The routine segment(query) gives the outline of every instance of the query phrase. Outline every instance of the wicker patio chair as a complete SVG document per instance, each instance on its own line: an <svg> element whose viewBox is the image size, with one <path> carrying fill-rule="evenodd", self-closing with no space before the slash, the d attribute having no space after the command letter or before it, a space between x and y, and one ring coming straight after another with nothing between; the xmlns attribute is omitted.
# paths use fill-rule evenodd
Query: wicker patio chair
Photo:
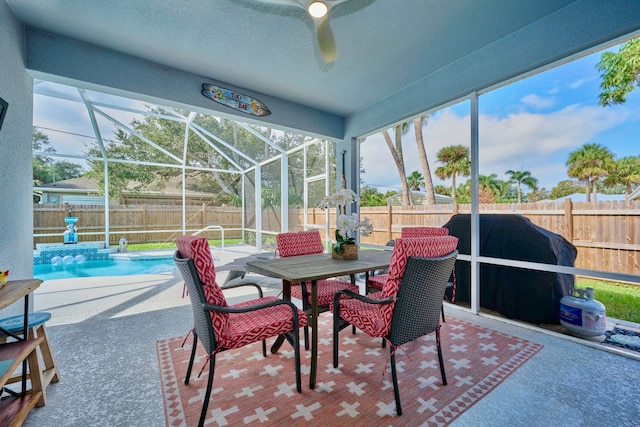
<svg viewBox="0 0 640 427"><path fill-rule="evenodd" d="M403 227L401 230L401 238L411 238L430 237L447 236L449 233L448 229L444 227L431 227L421 226L419 227ZM382 289L388 276L387 272L382 274L374 275L370 276L367 283L367 288L370 289L374 292Z"/></svg>
<svg viewBox="0 0 640 427"><path fill-rule="evenodd" d="M174 260L187 286L194 318L193 344L186 377L185 384L189 384L198 338L208 354L209 370L208 381L198 426L204 426L214 375L216 354L227 349L239 348L255 342L262 341L263 356L267 356L265 339L284 335L294 348L295 356L295 370L297 391L301 393L300 353L299 348L299 328L307 325L307 314L296 307L293 303L274 297L264 297L260 285L243 283L223 288L227 289L243 286L252 286L257 289L259 298L228 306L221 287L216 283L215 270L208 242L205 238L194 236L182 236L176 240L177 250L174 256Z"/></svg>
<svg viewBox="0 0 640 427"><path fill-rule="evenodd" d="M309 230L311 231L290 232L280 233L276 236L277 248L277 252L280 257L285 257L315 254L320 254L324 252L324 247L318 230ZM319 313L328 311L330 305L336 292L347 289L355 293L359 293L359 288L355 283L355 278L352 274L350 282L337 279L327 279L319 280L317 284L317 304ZM310 283L296 283L291 285L291 296L301 300L303 305L304 310L311 310L311 302ZM305 349L309 350L308 327L305 327L304 331L305 337Z"/></svg>
<svg viewBox="0 0 640 427"><path fill-rule="evenodd" d="M421 226L419 227L403 227L401 230L401 238L439 237L449 235L449 230L444 227L433 227ZM373 275L368 278L367 285L367 292L373 292L381 290L389 274L383 274ZM448 284L447 289L451 289L450 296L445 293L445 298L451 303L455 302L456 283L453 271ZM441 309L443 322L445 321L444 306Z"/></svg>
<svg viewBox="0 0 640 427"><path fill-rule="evenodd" d="M443 384L447 384L440 342L440 313L443 296L458 253L456 249L458 238L451 236L435 238L401 239L396 240L389 270L389 276L382 291L364 296L348 291L341 291L336 294L332 305L333 317L333 365L336 369L339 365L339 331L350 324L373 337L381 337L390 343L390 361L397 414L402 415L395 361L395 352L398 347L421 336L435 331L439 365Z"/></svg>

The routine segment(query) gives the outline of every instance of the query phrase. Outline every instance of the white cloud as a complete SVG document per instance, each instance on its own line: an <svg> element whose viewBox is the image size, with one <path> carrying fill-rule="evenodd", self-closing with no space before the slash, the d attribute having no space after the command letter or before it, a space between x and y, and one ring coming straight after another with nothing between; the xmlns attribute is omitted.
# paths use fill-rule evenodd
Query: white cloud
<svg viewBox="0 0 640 427"><path fill-rule="evenodd" d="M530 94L525 96L521 100L521 102L534 108L539 109L547 109L552 107L556 104L556 100L552 97L546 98L541 97L535 94Z"/></svg>
<svg viewBox="0 0 640 427"><path fill-rule="evenodd" d="M584 85L592 81L599 79L599 76L592 76L594 77L582 78L574 81L569 84L568 87L572 89L578 89Z"/></svg>
<svg viewBox="0 0 640 427"><path fill-rule="evenodd" d="M437 151L446 146L455 145L461 145L470 146L469 116L458 116L451 109L447 109L430 118L428 125L423 129L423 135L430 167L434 181L434 185L451 185L438 179L434 174L435 170L439 165L436 160ZM397 191L400 187L397 169L387 146L381 134L379 133L369 137L361 146L361 156L363 160L362 164L366 172L362 177L367 184L372 186L390 188ZM418 156L413 125L409 133L402 136L403 146L403 153L405 161L405 171L407 175L414 171L422 171ZM390 135L393 141L394 131L389 131Z"/></svg>
<svg viewBox="0 0 640 427"><path fill-rule="evenodd" d="M486 174L491 172L499 173L504 170L516 167L523 163L532 164L536 163L541 164L556 163L564 165L566 158L558 158L558 153L573 149L596 138L598 134L623 122L627 118L626 114L596 107L569 106L561 110L548 114L519 113L511 115L503 119L485 116L480 117L480 155L481 173ZM536 171L530 170L535 177Z"/></svg>
<svg viewBox="0 0 640 427"><path fill-rule="evenodd" d="M585 143L594 141L600 133L619 125L630 117L630 113L623 110L604 109L600 107L572 105L549 114L540 114L523 112L512 114L504 118L482 114L479 119L480 157L480 173L486 175L494 173L504 180L504 172L509 169L527 169L539 180L541 186L552 188L558 180L567 179L565 165L567 153ZM450 110L445 110L432 118L423 132L432 175L439 164L436 160L436 153L442 147L457 144L470 146L470 133L469 116L459 116ZM366 174L362 177L368 185L400 188L397 170L382 136L378 133L368 138L360 148ZM403 145L406 173L421 169L415 146L415 139L412 131L403 137ZM434 177L434 184L451 185Z"/></svg>

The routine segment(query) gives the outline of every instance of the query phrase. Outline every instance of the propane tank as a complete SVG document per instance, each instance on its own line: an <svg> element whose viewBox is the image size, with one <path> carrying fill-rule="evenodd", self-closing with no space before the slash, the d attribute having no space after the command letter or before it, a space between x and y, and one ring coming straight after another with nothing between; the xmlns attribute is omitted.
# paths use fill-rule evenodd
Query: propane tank
<svg viewBox="0 0 640 427"><path fill-rule="evenodd" d="M572 290L572 294L562 297L560 301L560 324L576 335L583 337L595 337L605 334L606 330L606 310L604 305L598 301L594 299L594 288L580 289L576 288Z"/></svg>

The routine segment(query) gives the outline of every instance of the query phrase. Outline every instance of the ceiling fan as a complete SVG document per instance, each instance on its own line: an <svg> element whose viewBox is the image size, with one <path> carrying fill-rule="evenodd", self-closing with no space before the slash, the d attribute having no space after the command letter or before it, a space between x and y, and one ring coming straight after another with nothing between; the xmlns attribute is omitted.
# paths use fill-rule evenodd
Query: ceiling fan
<svg viewBox="0 0 640 427"><path fill-rule="evenodd" d="M297 7L305 10L313 21L319 48L325 62L329 63L333 63L337 56L337 50L334 36L329 23L330 10L337 5L345 2L348 0L256 0L265 3L279 5Z"/></svg>

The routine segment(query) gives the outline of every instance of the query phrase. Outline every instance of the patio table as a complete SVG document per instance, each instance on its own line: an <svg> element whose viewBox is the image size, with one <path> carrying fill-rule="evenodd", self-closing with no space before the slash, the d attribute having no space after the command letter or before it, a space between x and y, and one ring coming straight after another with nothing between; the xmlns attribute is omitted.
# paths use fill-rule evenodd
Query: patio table
<svg viewBox="0 0 640 427"><path fill-rule="evenodd" d="M391 251L364 250L359 252L359 259L347 261L332 259L331 254L319 254L268 259L259 259L246 262L247 271L282 279L283 287L283 298L287 300L291 299L291 283L306 282L311 282L311 296L310 325L312 333L311 346L310 388L315 389L317 371L318 327L317 281L323 279L360 273L386 268L390 265ZM285 338L280 336L271 348L272 353L276 353Z"/></svg>

